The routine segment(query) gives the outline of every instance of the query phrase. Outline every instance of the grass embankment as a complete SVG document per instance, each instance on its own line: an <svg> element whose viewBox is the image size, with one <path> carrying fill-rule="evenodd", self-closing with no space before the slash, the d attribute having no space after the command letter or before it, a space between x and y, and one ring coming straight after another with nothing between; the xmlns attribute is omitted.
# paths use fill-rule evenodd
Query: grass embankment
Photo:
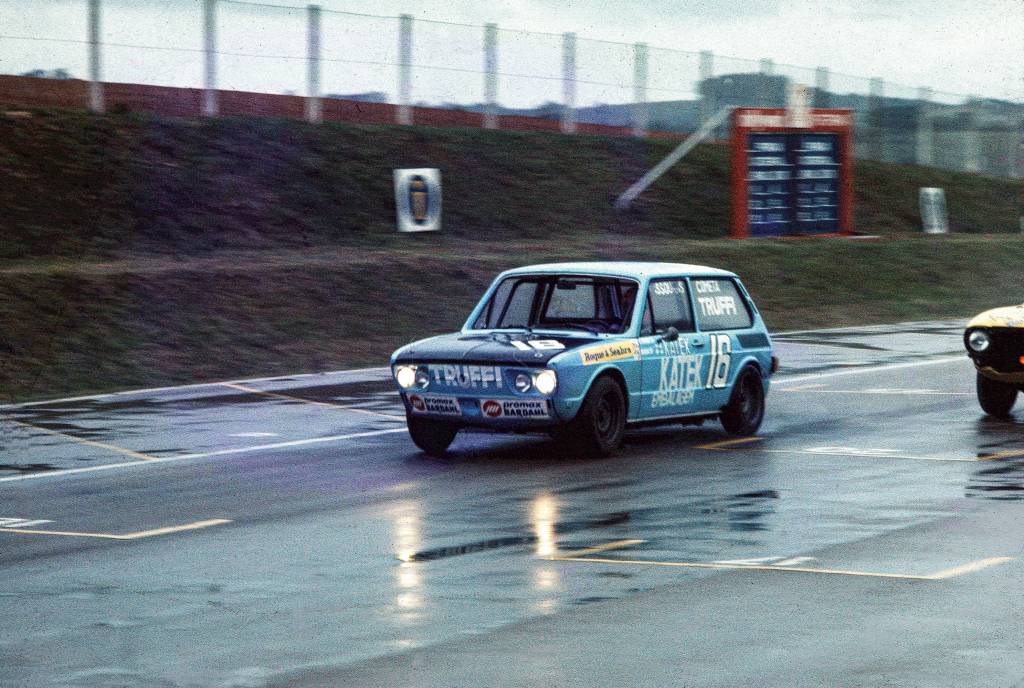
<svg viewBox="0 0 1024 688"><path fill-rule="evenodd" d="M668 143L530 134L333 126L314 127L277 121L178 121L128 116L99 118L70 113L35 113L32 118L0 120L0 402L164 384L383 364L391 349L413 338L457 327L496 271L529 262L588 259L651 259L715 264L741 273L774 330L961 315L995 304L1020 300L1024 244L1020 237L891 237L878 242L846 241L735 242L723 239L729 209L726 150L705 145L651 189L635 212L620 216L608 209L616 194L672 146ZM965 232L1008 231L1016 225L1015 187L1007 182L925 169L858 163L859 228L885 234L912 229L917 225L916 190L925 184L947 187L954 226ZM395 236L392 225L391 168L424 165L441 166L445 185L445 231L438 236Z"/></svg>

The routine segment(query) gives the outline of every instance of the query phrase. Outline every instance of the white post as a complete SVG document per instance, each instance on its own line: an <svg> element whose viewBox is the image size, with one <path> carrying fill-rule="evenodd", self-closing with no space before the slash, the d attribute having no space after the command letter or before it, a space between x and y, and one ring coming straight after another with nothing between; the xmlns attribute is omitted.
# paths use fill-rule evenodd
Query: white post
<svg viewBox="0 0 1024 688"><path fill-rule="evenodd" d="M831 107L830 77L830 70L826 67L818 67L815 71L815 94L813 106L820 108L827 108Z"/></svg>
<svg viewBox="0 0 1024 688"><path fill-rule="evenodd" d="M498 37L498 26L493 23L485 24L483 44L484 50L484 127L488 129L498 129L497 105Z"/></svg>
<svg viewBox="0 0 1024 688"><path fill-rule="evenodd" d="M576 33L568 32L563 34L562 56L563 78L563 105L561 127L563 133L571 134L576 132L576 108L577 94L576 71Z"/></svg>
<svg viewBox="0 0 1024 688"><path fill-rule="evenodd" d="M204 46L204 89L202 107L202 115L209 117L215 117L218 113L218 106L216 76L216 0L204 0L203 42Z"/></svg>
<svg viewBox="0 0 1024 688"><path fill-rule="evenodd" d="M305 102L305 116L308 123L320 123L322 119L322 106L320 88L321 36L321 8L316 5L308 5L308 34L307 83L307 96Z"/></svg>
<svg viewBox="0 0 1024 688"><path fill-rule="evenodd" d="M930 166L934 164L934 132L931 114L931 101L933 94L932 88L923 87L919 89L919 108L917 120L916 145L916 161L917 165Z"/></svg>
<svg viewBox="0 0 1024 688"><path fill-rule="evenodd" d="M412 46L413 16L406 14L401 14L399 20L398 91L398 106L396 116L398 125L411 125L413 121L411 102L412 80Z"/></svg>
<svg viewBox="0 0 1024 688"><path fill-rule="evenodd" d="M100 0L89 0L88 11L89 59L89 109L95 113L103 113L105 109L102 79L101 54L101 11Z"/></svg>
<svg viewBox="0 0 1024 688"><path fill-rule="evenodd" d="M758 105L761 107L767 107L771 104L771 89L770 91L767 77L773 76L774 70L774 63L772 59L765 58L760 60L760 67L759 72L762 77L759 81L757 92ZM777 106L778 102L773 104Z"/></svg>
<svg viewBox="0 0 1024 688"><path fill-rule="evenodd" d="M647 129L649 112L647 102L648 60L648 47L646 43L635 43L634 48L634 92L633 115L633 136L644 137Z"/></svg>

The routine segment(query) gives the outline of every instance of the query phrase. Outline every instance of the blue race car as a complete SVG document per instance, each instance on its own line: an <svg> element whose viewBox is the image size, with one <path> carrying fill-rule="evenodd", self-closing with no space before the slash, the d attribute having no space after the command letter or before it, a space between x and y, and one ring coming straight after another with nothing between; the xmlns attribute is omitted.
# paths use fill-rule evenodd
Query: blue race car
<svg viewBox="0 0 1024 688"><path fill-rule="evenodd" d="M429 455L442 456L462 428L481 428L502 432L548 432L587 454L606 455L617 449L627 425L679 422L695 424L717 417L730 435L754 435L762 422L769 382L778 365L765 324L736 274L708 267L666 263L598 262L537 265L506 271L497 277L459 332L420 340L399 349L391 357L391 367L405 406L409 432L414 443Z"/></svg>

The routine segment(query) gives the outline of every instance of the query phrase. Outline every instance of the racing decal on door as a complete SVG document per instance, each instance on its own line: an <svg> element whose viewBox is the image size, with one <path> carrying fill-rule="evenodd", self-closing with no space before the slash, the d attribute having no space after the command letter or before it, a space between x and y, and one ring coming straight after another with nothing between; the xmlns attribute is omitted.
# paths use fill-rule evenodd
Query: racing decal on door
<svg viewBox="0 0 1024 688"><path fill-rule="evenodd" d="M721 389L727 386L730 367L732 350L730 336L725 334L713 334L709 336L710 342L710 362L706 384L708 389Z"/></svg>
<svg viewBox="0 0 1024 688"><path fill-rule="evenodd" d="M676 341L674 342L657 342L652 353L660 357L660 372L658 389L651 397L651 408L659 408L689 405L693 403L697 389L701 388L701 366L704 356L690 354L685 342Z"/></svg>

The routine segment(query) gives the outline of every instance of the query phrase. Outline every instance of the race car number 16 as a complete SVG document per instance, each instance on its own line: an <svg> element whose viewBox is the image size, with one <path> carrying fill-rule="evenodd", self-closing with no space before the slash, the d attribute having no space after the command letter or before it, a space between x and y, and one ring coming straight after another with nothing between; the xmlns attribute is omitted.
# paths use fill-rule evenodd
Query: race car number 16
<svg viewBox="0 0 1024 688"><path fill-rule="evenodd" d="M706 388L720 389L726 387L731 363L731 341L729 335L721 334L711 334L710 339L710 363Z"/></svg>

